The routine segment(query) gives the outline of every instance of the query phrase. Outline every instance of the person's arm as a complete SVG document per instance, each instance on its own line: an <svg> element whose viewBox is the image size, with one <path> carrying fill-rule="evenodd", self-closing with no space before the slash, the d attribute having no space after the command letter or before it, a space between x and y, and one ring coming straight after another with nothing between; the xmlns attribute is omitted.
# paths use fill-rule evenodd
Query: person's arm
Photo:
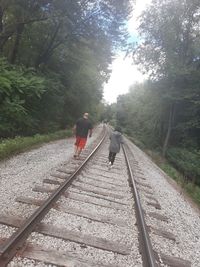
<svg viewBox="0 0 200 267"><path fill-rule="evenodd" d="M92 123L90 121L88 127L89 125L88 129L89 127L88 131L89 129L89 137L93 136L92 135L93 129Z"/></svg>
<svg viewBox="0 0 200 267"><path fill-rule="evenodd" d="M93 131L92 127L90 130L89 128L89 137L93 136L92 135L92 129Z"/></svg>
<svg viewBox="0 0 200 267"><path fill-rule="evenodd" d="M119 140L120 144L124 144L124 141L122 135L120 135L120 139Z"/></svg>
<svg viewBox="0 0 200 267"><path fill-rule="evenodd" d="M73 134L75 137L76 133L76 123L73 128Z"/></svg>

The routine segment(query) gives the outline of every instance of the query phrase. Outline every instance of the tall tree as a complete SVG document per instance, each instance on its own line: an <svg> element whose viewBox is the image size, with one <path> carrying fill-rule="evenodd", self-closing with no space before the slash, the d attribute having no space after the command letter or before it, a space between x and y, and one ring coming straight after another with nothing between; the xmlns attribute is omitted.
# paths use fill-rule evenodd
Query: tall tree
<svg viewBox="0 0 200 267"><path fill-rule="evenodd" d="M29 116L30 127L22 123L25 113L21 117L22 127L17 131L13 131L11 135L18 134L31 134L39 131L44 132L49 130L53 130L69 125L85 110L94 113L102 97L102 85L108 78L110 74L109 67L116 49L125 44L126 34L126 22L132 9L132 4L133 0L97 0L0 0L0 52L3 57L6 57L9 62L16 65L16 71L22 75L20 71L22 69L26 73L32 73L40 79L43 79L44 92L40 94L40 97L30 100L28 93L24 90L24 95L19 94L19 102L22 108L28 112ZM13 93L19 91L25 82L17 78L12 89ZM17 113L13 113L12 122L16 119ZM9 102L13 101L12 96L8 94ZM4 74L0 72L0 78L4 78ZM9 130L6 132L9 137ZM8 68L7 72L12 71ZM12 75L8 75L9 79Z"/></svg>
<svg viewBox="0 0 200 267"><path fill-rule="evenodd" d="M171 138L171 133L179 127L179 123L183 123L180 119L180 112L186 112L189 106L196 110L196 117L199 112L199 89L197 85L199 81L200 39L199 30L200 16L199 18L200 6L200 2L196 0L189 1L171 0L164 1L162 0L153 0L151 5L143 14L140 19L140 24L139 28L143 41L135 48L134 55L135 62L139 64L143 70L149 73L151 78L162 81L161 91L162 90L161 100L163 103L163 117L165 117L166 108L168 111L168 116L164 126L166 135L163 145L163 154L165 154L168 144ZM191 128L200 126L198 122L198 126L190 124ZM193 77L194 83L190 78ZM182 106L182 111L179 110ZM187 127L189 125L187 120ZM195 97L197 101L195 103ZM187 119L191 120L191 117Z"/></svg>

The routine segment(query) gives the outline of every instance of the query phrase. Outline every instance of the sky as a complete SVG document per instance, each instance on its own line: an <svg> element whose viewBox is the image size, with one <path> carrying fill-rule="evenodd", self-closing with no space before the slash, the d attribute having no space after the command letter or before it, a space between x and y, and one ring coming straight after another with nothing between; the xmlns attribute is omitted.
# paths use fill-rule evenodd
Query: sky
<svg viewBox="0 0 200 267"><path fill-rule="evenodd" d="M118 95L127 93L131 85L137 82L142 82L145 78L145 76L138 70L136 65L133 64L131 57L125 57L125 52L119 52L112 64L111 69L112 69L112 73L110 78L108 82L104 86L104 100L108 103L110 104L116 102ZM137 18L145 8L151 1L152 0L136 0L136 4L135 4L133 12L133 16L128 22L128 30L132 38L132 39L137 40L138 38L137 27L138 25Z"/></svg>

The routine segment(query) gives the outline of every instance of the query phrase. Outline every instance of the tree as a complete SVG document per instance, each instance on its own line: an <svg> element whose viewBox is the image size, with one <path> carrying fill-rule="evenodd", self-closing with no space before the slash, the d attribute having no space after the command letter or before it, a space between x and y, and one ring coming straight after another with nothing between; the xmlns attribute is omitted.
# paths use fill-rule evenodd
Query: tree
<svg viewBox="0 0 200 267"><path fill-rule="evenodd" d="M18 94L21 88L21 84L12 87L12 94L8 94L8 103L13 101L12 95L19 95L15 102L23 109L21 119L17 121L17 125L0 136L13 136L16 134L32 134L38 132L46 132L70 126L81 113L87 111L93 114L97 111L97 107L102 97L102 85L108 78L110 74L109 66L112 61L114 51L121 46L125 45L126 34L126 21L132 9L132 0L117 0L107 1L99 0L97 1L91 0L0 0L0 49L1 55L7 59L13 66L8 69L8 84L12 79L12 73L14 69L18 73L15 75L22 75L26 78L26 73L30 73L36 78L43 81L42 84L44 90L39 97L29 98L29 90L24 90L22 95ZM10 120L10 125L14 125L15 117L10 117L6 115ZM0 106L3 118L6 110ZM4 75L3 71L0 75L3 84ZM29 121L29 128L25 122ZM29 119L25 120L28 113ZM26 84L27 80L21 82ZM98 115L93 117L98 119Z"/></svg>
<svg viewBox="0 0 200 267"><path fill-rule="evenodd" d="M0 8L1 12L0 13L1 28L0 37L0 49L2 52L7 42L11 43L11 49L10 47L11 52L10 59L11 63L15 63L16 58L19 47L20 42L25 26L29 25L35 22L46 20L45 11L43 11L50 1L45 0L41 1L23 0L19 0L15 1L11 0L2 0Z"/></svg>
<svg viewBox="0 0 200 267"><path fill-rule="evenodd" d="M160 88L162 92L160 101L165 104L163 106L162 117L165 117L166 110L168 110L168 115L164 123L165 137L163 144L163 154L165 155L166 150L171 139L178 139L175 137L171 138L171 133L176 133L176 129L180 129L180 125L185 120L185 125L189 126L188 122L192 119L193 112L190 111L196 109L195 114L199 114L199 87L196 85L199 84L199 63L200 57L199 53L200 49L199 20L200 2L196 0L188 1L190 0L182 1L178 0L174 1L170 0L165 1L161 0L154 0L149 8L145 11L141 17L139 30L144 41L135 48L134 55L134 59L141 67L144 71L149 73L151 78L159 82ZM188 111L189 107L191 116L181 118L180 113ZM199 126L199 122L195 125L190 124L191 129ZM184 134L190 129L184 128ZM193 82L191 78L195 79ZM180 106L182 109L180 112Z"/></svg>
<svg viewBox="0 0 200 267"><path fill-rule="evenodd" d="M1 60L0 63L0 85L1 83L0 92L0 137L12 137L23 132L27 134L31 132L30 128L32 128L36 123L32 114L31 111L34 107L33 103L37 100L37 102L45 91L44 79L35 75L30 71L20 68L16 68L8 64L5 60ZM32 107L29 106L28 103L32 103Z"/></svg>

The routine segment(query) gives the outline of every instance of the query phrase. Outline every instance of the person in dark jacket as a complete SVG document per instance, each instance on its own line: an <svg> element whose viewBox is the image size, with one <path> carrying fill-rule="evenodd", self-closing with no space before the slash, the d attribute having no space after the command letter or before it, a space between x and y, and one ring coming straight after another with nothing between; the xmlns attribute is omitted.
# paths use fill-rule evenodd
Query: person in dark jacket
<svg viewBox="0 0 200 267"><path fill-rule="evenodd" d="M82 118L78 119L73 129L76 136L75 148L74 157L75 159L79 159L80 154L81 152L84 148L85 147L88 135L89 132L89 137L93 136L92 135L92 125L89 119L88 118L89 114L88 113L84 113Z"/></svg>
<svg viewBox="0 0 200 267"><path fill-rule="evenodd" d="M110 137L109 154L108 158L109 162L109 168L112 168L113 164L115 160L116 154L119 153L121 144L123 143L123 137L122 139L121 129L120 127L116 127L114 131L111 133Z"/></svg>

